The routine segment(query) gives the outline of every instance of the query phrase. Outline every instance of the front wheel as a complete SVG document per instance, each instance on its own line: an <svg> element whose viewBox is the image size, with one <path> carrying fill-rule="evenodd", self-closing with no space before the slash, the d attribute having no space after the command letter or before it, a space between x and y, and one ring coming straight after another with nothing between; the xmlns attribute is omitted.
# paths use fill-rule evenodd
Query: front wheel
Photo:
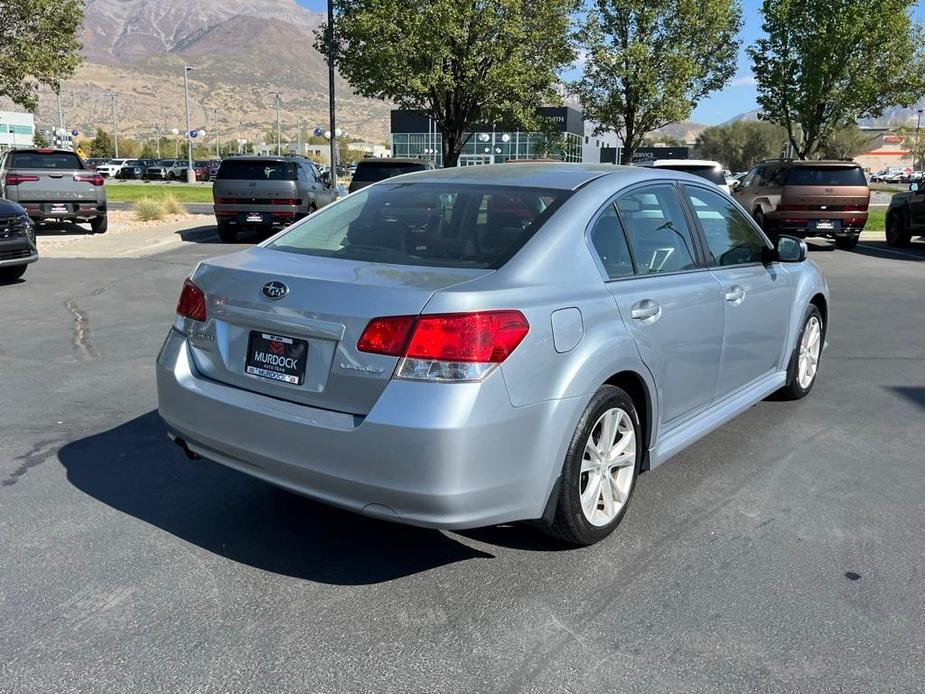
<svg viewBox="0 0 925 694"><path fill-rule="evenodd" d="M817 306L811 304L807 310L797 344L792 354L787 373L787 383L778 393L783 399L792 400L800 399L809 394L815 382L824 342L825 330L821 313Z"/></svg>
<svg viewBox="0 0 925 694"><path fill-rule="evenodd" d="M636 483L645 446L635 404L626 392L614 386L604 385L596 392L581 416L564 461L553 522L544 530L569 544L590 545L600 541L612 532L623 518Z"/></svg>
<svg viewBox="0 0 925 694"><path fill-rule="evenodd" d="M895 247L902 247L908 245L911 240L911 233L906 227L904 223L904 218L899 213L895 213L888 216L886 226L886 241L888 245Z"/></svg>
<svg viewBox="0 0 925 694"><path fill-rule="evenodd" d="M835 237L835 245L837 249L849 251L854 249L857 245L859 240L858 236L855 235L851 236Z"/></svg>

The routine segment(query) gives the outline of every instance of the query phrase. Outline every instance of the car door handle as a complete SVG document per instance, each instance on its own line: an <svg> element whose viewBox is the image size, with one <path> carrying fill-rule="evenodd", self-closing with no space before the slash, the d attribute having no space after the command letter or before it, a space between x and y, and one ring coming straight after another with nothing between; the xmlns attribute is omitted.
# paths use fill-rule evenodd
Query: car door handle
<svg viewBox="0 0 925 694"><path fill-rule="evenodd" d="M741 286L733 285L726 290L725 295L725 301L737 306L743 302L745 297L745 290Z"/></svg>
<svg viewBox="0 0 925 694"><path fill-rule="evenodd" d="M662 310L660 305L656 302L650 299L646 299L638 302L631 307L631 317L636 320L644 324L650 324L655 322L660 317Z"/></svg>

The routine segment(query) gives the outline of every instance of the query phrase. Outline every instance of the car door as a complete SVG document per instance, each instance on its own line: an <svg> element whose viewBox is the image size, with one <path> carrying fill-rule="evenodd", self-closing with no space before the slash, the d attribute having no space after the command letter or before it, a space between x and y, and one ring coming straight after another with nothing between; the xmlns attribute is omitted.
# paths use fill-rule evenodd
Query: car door
<svg viewBox="0 0 925 694"><path fill-rule="evenodd" d="M915 232L921 232L925 227L925 185L919 183L920 188L916 191L910 193L906 203L908 215L909 229Z"/></svg>
<svg viewBox="0 0 925 694"><path fill-rule="evenodd" d="M716 278L704 268L701 254L673 183L667 182L638 186L618 196L615 201L618 223L612 222L613 234L625 233L633 275L616 275L607 283L624 321L635 340L642 359L654 377L658 391L660 423L669 427L686 419L709 406L713 397L721 357L723 329L723 306ZM617 256L609 258L599 250L604 267L626 268L626 260ZM594 237L604 238L599 231Z"/></svg>
<svg viewBox="0 0 925 694"><path fill-rule="evenodd" d="M768 260L770 245L751 220L733 203L720 193L695 184L683 184L682 189L701 236L711 273L718 282L724 309L724 334L721 361L714 399L721 400L772 372L782 368L785 342L788 331L791 289L788 275L779 264Z"/></svg>

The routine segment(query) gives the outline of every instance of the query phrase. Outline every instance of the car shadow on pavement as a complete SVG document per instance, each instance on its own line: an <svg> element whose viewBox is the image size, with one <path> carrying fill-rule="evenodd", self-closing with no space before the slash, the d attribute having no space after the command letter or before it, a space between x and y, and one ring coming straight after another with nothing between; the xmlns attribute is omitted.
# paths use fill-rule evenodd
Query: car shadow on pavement
<svg viewBox="0 0 925 694"><path fill-rule="evenodd" d="M91 233L90 225L81 226L76 223L70 222L63 222L59 223L43 223L36 226L36 235L48 237L59 236L86 235Z"/></svg>
<svg viewBox="0 0 925 694"><path fill-rule="evenodd" d="M210 224L179 230L177 233L184 242L190 242L204 244L227 245L220 240L217 234L217 228L214 224ZM236 243L249 244L256 244L268 238L269 234L259 232L252 230L246 230L239 233L239 237Z"/></svg>
<svg viewBox="0 0 925 694"><path fill-rule="evenodd" d="M386 581L461 561L494 556L459 542L441 532L379 521L326 506L274 488L262 482L208 460L189 461L166 436L166 430L155 410L107 431L68 443L57 454L71 484L95 499L213 553L256 568L296 578L337 585L363 585Z"/></svg>
<svg viewBox="0 0 925 694"><path fill-rule="evenodd" d="M890 246L884 241L862 241L852 252L862 255L900 261L925 262L925 244L918 242L914 242L907 246L899 248L894 248Z"/></svg>
<svg viewBox="0 0 925 694"><path fill-rule="evenodd" d="M888 390L891 390L915 404L924 409L925 409L925 386L887 386Z"/></svg>

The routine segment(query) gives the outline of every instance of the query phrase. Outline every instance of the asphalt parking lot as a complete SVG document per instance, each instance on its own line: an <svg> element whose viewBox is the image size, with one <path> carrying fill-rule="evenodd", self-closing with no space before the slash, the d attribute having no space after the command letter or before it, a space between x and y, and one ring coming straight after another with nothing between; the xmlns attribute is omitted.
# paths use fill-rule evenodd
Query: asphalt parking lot
<svg viewBox="0 0 925 694"><path fill-rule="evenodd" d="M906 692L925 690L925 265L925 245L898 252L869 241L850 254L819 243L810 255L826 273L832 292L829 344L813 394L799 403L766 401L642 478L626 518L614 535L595 547L566 551L525 526L498 527L458 534L391 525L319 506L207 461L187 461L166 438L156 413L153 362L172 317L182 280L201 258L232 251L205 234L198 243L146 258L44 259L30 269L25 281L0 290L0 692L104 691L525 692L641 691Z"/></svg>

